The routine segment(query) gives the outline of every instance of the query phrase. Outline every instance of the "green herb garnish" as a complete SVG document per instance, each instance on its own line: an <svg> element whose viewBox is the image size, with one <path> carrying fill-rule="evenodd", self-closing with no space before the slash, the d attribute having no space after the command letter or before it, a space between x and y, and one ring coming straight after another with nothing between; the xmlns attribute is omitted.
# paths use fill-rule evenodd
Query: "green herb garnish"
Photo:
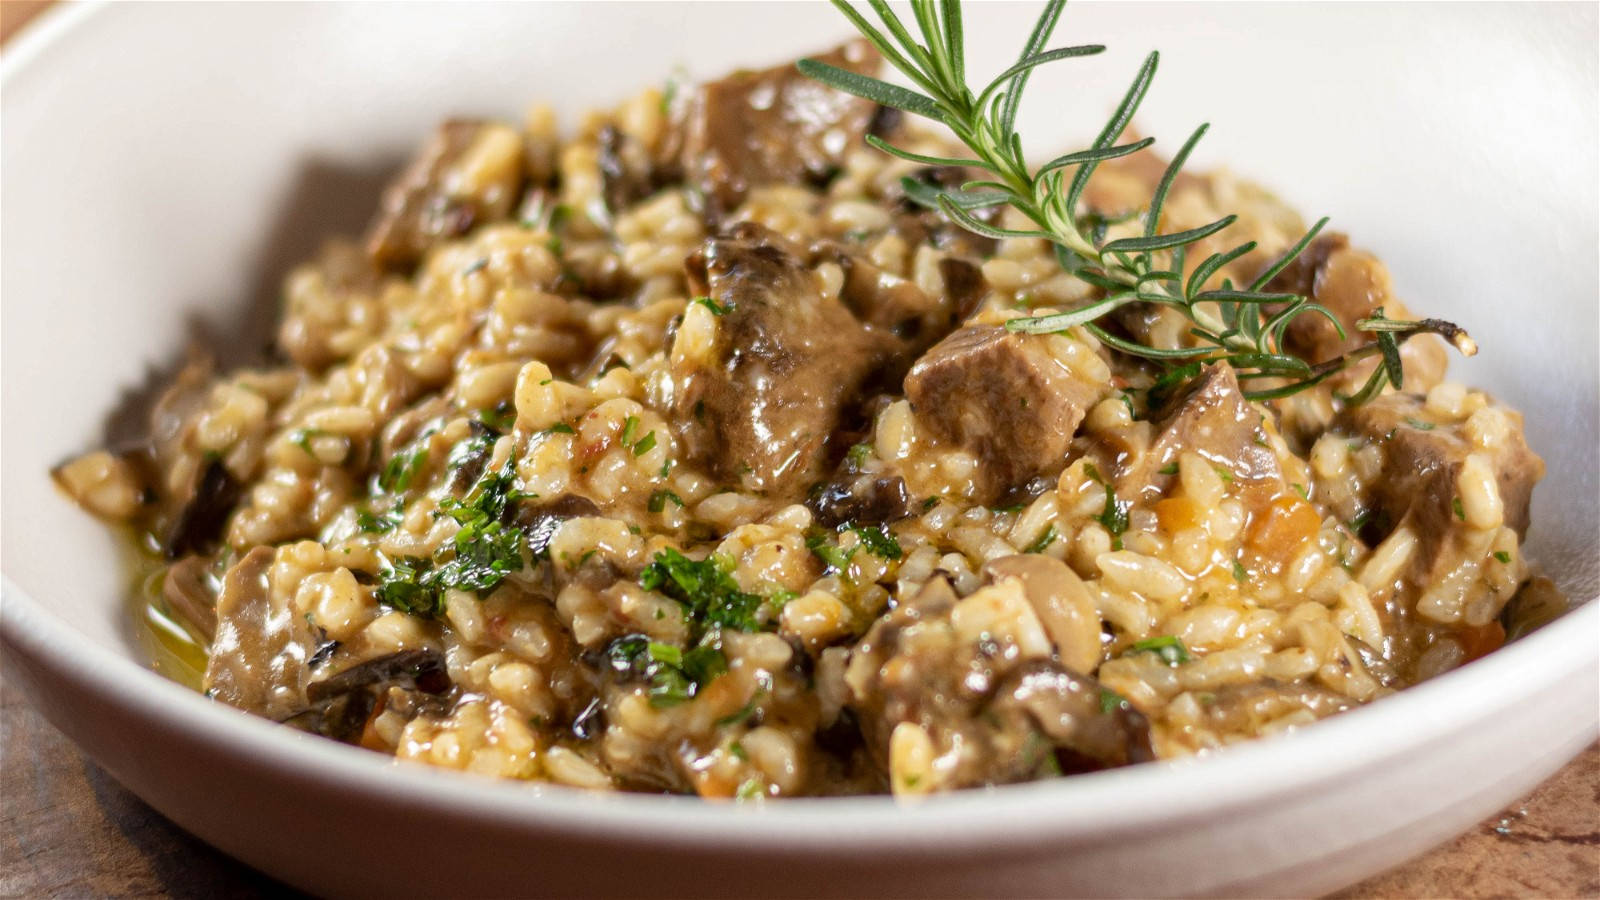
<svg viewBox="0 0 1600 900"><path fill-rule="evenodd" d="M490 428L503 433L511 430L515 423L516 417L515 406L508 401L502 401L492 409L479 411L477 417L479 421Z"/></svg>
<svg viewBox="0 0 1600 900"><path fill-rule="evenodd" d="M910 152L869 134L866 143L888 154L925 165L972 167L986 174L955 189L941 189L910 177L901 181L909 198L942 213L965 229L994 238L1025 237L1050 241L1064 270L1101 289L1104 296L1070 312L1011 319L1006 328L1031 333L1059 332L1081 325L1110 347L1166 365L1228 360L1244 379L1283 379L1282 385L1246 392L1253 400L1284 396L1312 386L1366 358L1381 355L1384 360L1352 402L1376 396L1386 381L1401 384L1397 343L1416 334L1437 332L1468 356L1477 349L1463 329L1440 320L1397 321L1376 314L1356 324L1376 339L1338 357L1314 365L1284 348L1288 324L1301 315L1324 315L1343 336L1343 326L1331 311L1301 295L1266 291L1270 281L1306 249L1328 220L1323 219L1243 290L1226 281L1212 290L1205 285L1225 265L1255 249L1254 241L1208 256L1185 281L1185 252L1235 222L1233 214L1199 227L1175 233L1159 233L1164 202L1186 160L1209 126L1201 125L1173 157L1145 211L1143 236L1106 241L1105 223L1082 215L1082 201L1090 178L1101 162L1135 153L1153 143L1153 138L1117 145L1151 85L1160 56L1152 51L1091 147L1030 168L1015 123L1024 90L1033 68L1053 61L1100 54L1104 46L1084 45L1045 50L1065 0L1048 1L1016 62L979 90L968 86L962 8L958 0L912 0L917 37L885 2L872 2L881 28L844 0L832 2L912 85L909 89L811 59L798 62L800 72L833 88L947 125L971 156L937 157ZM1198 347L1154 348L1119 337L1095 324L1103 316L1132 303L1153 303L1174 308L1188 319ZM1003 205L1019 210L1032 224L1023 230L996 227L974 213Z"/></svg>
<svg viewBox="0 0 1600 900"><path fill-rule="evenodd" d="M659 490L652 493L648 501L647 508L650 513L659 513L665 510L666 503L670 501L680 508L685 505L682 499L675 492L668 490Z"/></svg>
<svg viewBox="0 0 1600 900"><path fill-rule="evenodd" d="M720 317L725 315L732 311L732 305L722 305L712 298L708 296L702 296L691 299L690 303L702 305L711 312L713 316Z"/></svg>
<svg viewBox="0 0 1600 900"><path fill-rule="evenodd" d="M657 553L652 562L640 573L639 584L646 589L660 592L683 605L691 622L699 628L729 628L741 631L756 631L761 629L756 617L763 601L761 597L742 591L729 573L731 566L713 557L702 561L693 560L676 550L669 548Z"/></svg>
<svg viewBox="0 0 1600 900"><path fill-rule="evenodd" d="M378 487L382 493L399 493L408 490L415 477L425 466L428 460L427 433L410 446L396 453L387 463L378 478Z"/></svg>
<svg viewBox="0 0 1600 900"><path fill-rule="evenodd" d="M870 526L849 525L849 529L856 534L860 542L870 553L886 560L898 560L902 558L903 551L898 541L884 524Z"/></svg>
<svg viewBox="0 0 1600 900"><path fill-rule="evenodd" d="M1466 516L1462 502L1459 496L1452 498L1452 509L1457 519L1462 521L1466 521Z"/></svg>
<svg viewBox="0 0 1600 900"><path fill-rule="evenodd" d="M1506 551L1496 551L1491 555L1498 561L1503 564L1510 564L1512 558L1510 553Z"/></svg>
<svg viewBox="0 0 1600 900"><path fill-rule="evenodd" d="M1112 485L1103 480L1095 465L1086 464L1084 468L1085 474L1105 490L1105 502L1102 512L1095 519L1113 536L1113 545L1115 549L1121 549L1120 537L1129 527L1128 509L1132 505L1119 500Z"/></svg>
<svg viewBox="0 0 1600 900"><path fill-rule="evenodd" d="M1168 635L1138 641L1131 646L1128 653L1151 652L1156 654L1169 666L1176 666L1189 662L1192 657L1183 642L1175 636Z"/></svg>
<svg viewBox="0 0 1600 900"><path fill-rule="evenodd" d="M826 532L815 531L807 535L805 542L808 549L825 563L828 571L843 573L847 571L856 548L845 549L838 546Z"/></svg>
<svg viewBox="0 0 1600 900"><path fill-rule="evenodd" d="M1054 543L1058 536L1056 527L1054 523L1049 523L1036 539L1024 549L1023 553L1041 553Z"/></svg>

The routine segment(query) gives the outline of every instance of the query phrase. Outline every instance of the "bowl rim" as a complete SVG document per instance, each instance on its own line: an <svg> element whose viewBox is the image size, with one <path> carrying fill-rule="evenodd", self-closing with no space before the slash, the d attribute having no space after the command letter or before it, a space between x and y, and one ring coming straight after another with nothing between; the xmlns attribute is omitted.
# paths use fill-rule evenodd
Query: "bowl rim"
<svg viewBox="0 0 1600 900"><path fill-rule="evenodd" d="M283 769L332 789L379 795L419 809L454 810L502 826L554 828L575 837L631 840L663 847L736 846L788 854L848 846L851 851L936 856L974 847L994 852L997 836L1021 846L1064 840L1108 841L1158 822L1169 825L1195 821L1338 779L1476 725L1479 710L1501 709L1536 691L1565 689L1600 665L1600 598L1588 598L1548 625L1468 665L1375 702L1287 734L1250 741L1214 753L1047 781L910 799L882 796L786 799L762 804L711 803L696 797L596 792L556 785L519 784L398 762L392 758L295 731L209 700L125 656L98 645L0 573L0 645L81 690L262 768ZM10 41L0 62L0 88L10 86L59 41L111 6L109 0L87 0L48 9ZM1535 679L1505 677L1516 671L1539 673Z"/></svg>

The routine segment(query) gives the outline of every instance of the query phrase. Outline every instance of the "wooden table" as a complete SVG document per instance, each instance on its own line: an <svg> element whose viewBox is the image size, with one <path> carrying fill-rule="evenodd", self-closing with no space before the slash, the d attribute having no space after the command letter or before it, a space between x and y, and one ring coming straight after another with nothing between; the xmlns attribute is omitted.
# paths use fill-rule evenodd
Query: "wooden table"
<svg viewBox="0 0 1600 900"><path fill-rule="evenodd" d="M0 897L297 897L295 891L227 857L173 825L109 777L28 706L16 690L0 680ZM1524 800L1452 842L1412 862L1341 892L1340 897L1600 897L1600 745L1595 745ZM48 5L50 0L0 0L0 41Z"/></svg>

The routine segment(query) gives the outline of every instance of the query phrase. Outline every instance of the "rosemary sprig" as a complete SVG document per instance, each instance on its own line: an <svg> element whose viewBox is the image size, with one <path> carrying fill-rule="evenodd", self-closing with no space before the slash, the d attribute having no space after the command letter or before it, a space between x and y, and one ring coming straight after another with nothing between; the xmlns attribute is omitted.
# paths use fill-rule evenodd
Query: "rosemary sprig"
<svg viewBox="0 0 1600 900"><path fill-rule="evenodd" d="M1034 333L1059 332L1080 325L1109 347L1165 365L1168 379L1199 371L1201 363L1226 360L1247 383L1267 379L1271 382L1246 393L1254 399L1280 398L1318 384L1365 358L1381 356L1382 362L1348 403L1359 403L1379 394L1386 383L1404 384L1397 346L1407 338L1422 333L1441 334L1468 356L1476 347L1460 327L1438 320L1405 321L1386 318L1380 309L1356 325L1375 339L1334 359L1313 364L1286 349L1285 335L1291 322L1303 315L1323 315L1345 338L1345 329L1334 312L1304 296L1265 290L1270 281L1306 249L1328 220L1323 218L1249 285L1238 289L1229 279L1212 289L1206 285L1224 266L1255 249L1254 241L1207 256L1185 277L1186 251L1235 222L1234 214L1179 233L1160 233L1161 210L1180 170L1209 125L1201 124L1173 157L1144 212L1142 236L1106 240L1100 220L1084 203L1085 190L1098 164L1148 148L1154 138L1117 144L1148 92L1160 55L1151 51L1091 147L1029 168L1014 123L1031 70L1046 63L1102 53L1101 44L1044 49L1064 6L1064 0L1049 0L1015 62L976 93L966 82L961 0L911 0L917 38L883 0L867 0L882 26L876 25L847 0L831 1L914 87L910 89L809 59L799 61L800 72L831 87L945 124L971 153L971 157L939 157L911 152L872 135L866 142L887 154L922 164L972 167L989 176L944 190L909 177L902 181L907 195L973 232L995 238L1022 237L1049 240L1063 268L1101 291L1097 299L1067 312L1012 319L1010 330ZM1132 303L1152 303L1176 309L1190 321L1194 347L1156 348L1115 335L1096 323L1107 314ZM1011 230L988 223L973 212L1005 204L1019 210L1035 227Z"/></svg>

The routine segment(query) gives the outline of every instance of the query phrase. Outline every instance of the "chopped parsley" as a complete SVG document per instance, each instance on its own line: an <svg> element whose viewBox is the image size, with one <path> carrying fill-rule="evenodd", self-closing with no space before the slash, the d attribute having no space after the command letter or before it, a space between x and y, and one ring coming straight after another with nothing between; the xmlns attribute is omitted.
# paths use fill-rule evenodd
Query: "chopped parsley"
<svg viewBox="0 0 1600 900"><path fill-rule="evenodd" d="M693 560L674 549L668 548L657 553L652 562L640 573L639 584L646 589L660 592L683 605L689 619L698 629L713 628L730 628L741 631L756 631L761 629L756 617L763 601L760 596L742 591L729 573L731 566L715 557L700 561Z"/></svg>
<svg viewBox="0 0 1600 900"><path fill-rule="evenodd" d="M701 296L692 299L690 303L702 305L711 312L713 316L720 317L725 315L732 311L732 305L722 305L709 296Z"/></svg>
<svg viewBox="0 0 1600 900"><path fill-rule="evenodd" d="M315 428L300 428L293 431L290 436L291 442L309 455L316 457L309 443L313 438L330 434L324 430Z"/></svg>
<svg viewBox="0 0 1600 900"><path fill-rule="evenodd" d="M1466 521L1466 516L1462 502L1459 496L1452 499L1452 509L1457 519L1462 521Z"/></svg>
<svg viewBox="0 0 1600 900"><path fill-rule="evenodd" d="M1173 475L1177 474L1179 468L1178 463L1174 461L1163 466L1158 471L1159 474L1168 475Z"/></svg>
<svg viewBox="0 0 1600 900"><path fill-rule="evenodd" d="M378 515L368 511L358 511L356 519L357 526L363 533L382 534L391 531L398 526L402 518L402 510L396 509Z"/></svg>
<svg viewBox="0 0 1600 900"><path fill-rule="evenodd" d="M1110 714L1120 709L1131 709L1131 706L1125 698L1113 691L1102 687L1099 696L1100 711L1104 714Z"/></svg>
<svg viewBox="0 0 1600 900"><path fill-rule="evenodd" d="M1353 532L1358 531L1371 520L1374 511L1370 509L1363 510L1347 523L1348 528Z"/></svg>
<svg viewBox="0 0 1600 900"><path fill-rule="evenodd" d="M1054 523L1050 523L1033 542L1024 549L1023 553L1041 553L1051 545L1059 537Z"/></svg>
<svg viewBox="0 0 1600 900"><path fill-rule="evenodd" d="M924 512L931 510L940 503L940 498L937 496L930 496L923 501L922 508Z"/></svg>
<svg viewBox="0 0 1600 900"><path fill-rule="evenodd" d="M1168 635L1138 641L1132 645L1128 653L1151 652L1156 654L1169 666L1177 666L1188 662L1193 658L1182 641L1175 636Z"/></svg>
<svg viewBox="0 0 1600 900"><path fill-rule="evenodd" d="M516 419L516 411L513 405L507 401L502 401L491 409L478 411L477 419L490 428L500 432L507 432L513 427Z"/></svg>
<svg viewBox="0 0 1600 900"><path fill-rule="evenodd" d="M433 558L407 557L394 561L379 573L378 600L400 611L428 617L442 613L444 593L449 590L469 590L484 593L497 587L509 574L523 569L526 537L518 528L506 522L512 503L529 495L515 489L513 468L509 462L500 471L484 474L462 499L448 498L440 502L437 515L451 517L460 527L449 545Z"/></svg>
<svg viewBox="0 0 1600 900"><path fill-rule="evenodd" d="M607 647L606 656L613 670L621 675L643 679L649 683L648 699L652 706L660 708L678 705L689 700L719 675L729 670L727 660L718 640L704 641L686 650L675 645L655 642L644 635L636 634L617 639Z"/></svg>
<svg viewBox="0 0 1600 900"><path fill-rule="evenodd" d="M437 616L442 610L442 594L424 582L431 574L432 563L428 560L416 557L403 557L393 561L381 573L375 597L382 603L402 612L425 617Z"/></svg>
<svg viewBox="0 0 1600 900"><path fill-rule="evenodd" d="M572 426L563 422L559 422L543 430L545 434L575 434L575 430Z"/></svg>
<svg viewBox="0 0 1600 900"><path fill-rule="evenodd" d="M737 711L717 720L716 725L720 727L742 723L751 717L757 709L759 700L763 692L759 689L751 697L747 703Z"/></svg>
<svg viewBox="0 0 1600 900"><path fill-rule="evenodd" d="M757 777L751 777L740 784L736 792L736 800L745 801L764 797L766 792L763 782Z"/></svg>
<svg viewBox="0 0 1600 900"><path fill-rule="evenodd" d="M1413 417L1407 416L1404 421L1413 428L1423 431L1430 431L1435 429L1436 425Z"/></svg>
<svg viewBox="0 0 1600 900"><path fill-rule="evenodd" d="M884 524L872 526L849 525L849 529L857 535L861 545L874 555L887 560L900 560L904 553L897 540Z"/></svg>
<svg viewBox="0 0 1600 900"><path fill-rule="evenodd" d="M640 424L638 417L630 415L625 418L620 438L621 446L632 448L634 457L642 456L656 445L656 438L653 430L636 440L635 435Z"/></svg>
<svg viewBox="0 0 1600 900"><path fill-rule="evenodd" d="M1290 486L1299 496L1309 502L1310 500L1309 491L1306 485L1298 483L1291 483Z"/></svg>
<svg viewBox="0 0 1600 900"><path fill-rule="evenodd" d="M870 444L863 442L852 446L847 453L847 458L851 465L859 469L863 466L871 456L873 452L873 448Z"/></svg>
<svg viewBox="0 0 1600 900"><path fill-rule="evenodd" d="M1507 551L1496 551L1491 555L1498 561L1503 564L1510 564L1512 557Z"/></svg>
<svg viewBox="0 0 1600 900"><path fill-rule="evenodd" d="M828 570L845 573L856 548L842 549L824 532L819 530L808 534L805 540L806 547L827 565Z"/></svg>
<svg viewBox="0 0 1600 900"><path fill-rule="evenodd" d="M1235 560L1232 564L1232 573L1235 580L1239 582L1244 582L1247 577L1247 571L1241 562Z"/></svg>
<svg viewBox="0 0 1600 900"><path fill-rule="evenodd" d="M735 740L728 745L729 753L737 759L741 761L749 761L748 753L740 741Z"/></svg>
<svg viewBox="0 0 1600 900"><path fill-rule="evenodd" d="M1232 472L1225 467L1218 465L1213 465L1214 470L1224 483L1231 484L1234 480L1234 476Z"/></svg>
<svg viewBox="0 0 1600 900"><path fill-rule="evenodd" d="M382 493L399 493L408 490L417 474L426 466L429 454L425 435L410 446L396 453L388 462L378 476L378 487Z"/></svg>
<svg viewBox="0 0 1600 900"><path fill-rule="evenodd" d="M679 507L684 507L684 501L675 492L668 490L658 490L651 495L648 501L648 511L652 513L659 513L665 511L666 503L670 501Z"/></svg>
<svg viewBox="0 0 1600 900"><path fill-rule="evenodd" d="M1095 519L1113 536L1113 548L1120 550L1122 546L1121 535L1126 532L1129 526L1128 510L1130 505L1119 500L1112 485L1103 480L1096 467L1090 464L1085 466L1084 472L1095 482L1103 487L1105 494L1105 503L1102 512Z"/></svg>

